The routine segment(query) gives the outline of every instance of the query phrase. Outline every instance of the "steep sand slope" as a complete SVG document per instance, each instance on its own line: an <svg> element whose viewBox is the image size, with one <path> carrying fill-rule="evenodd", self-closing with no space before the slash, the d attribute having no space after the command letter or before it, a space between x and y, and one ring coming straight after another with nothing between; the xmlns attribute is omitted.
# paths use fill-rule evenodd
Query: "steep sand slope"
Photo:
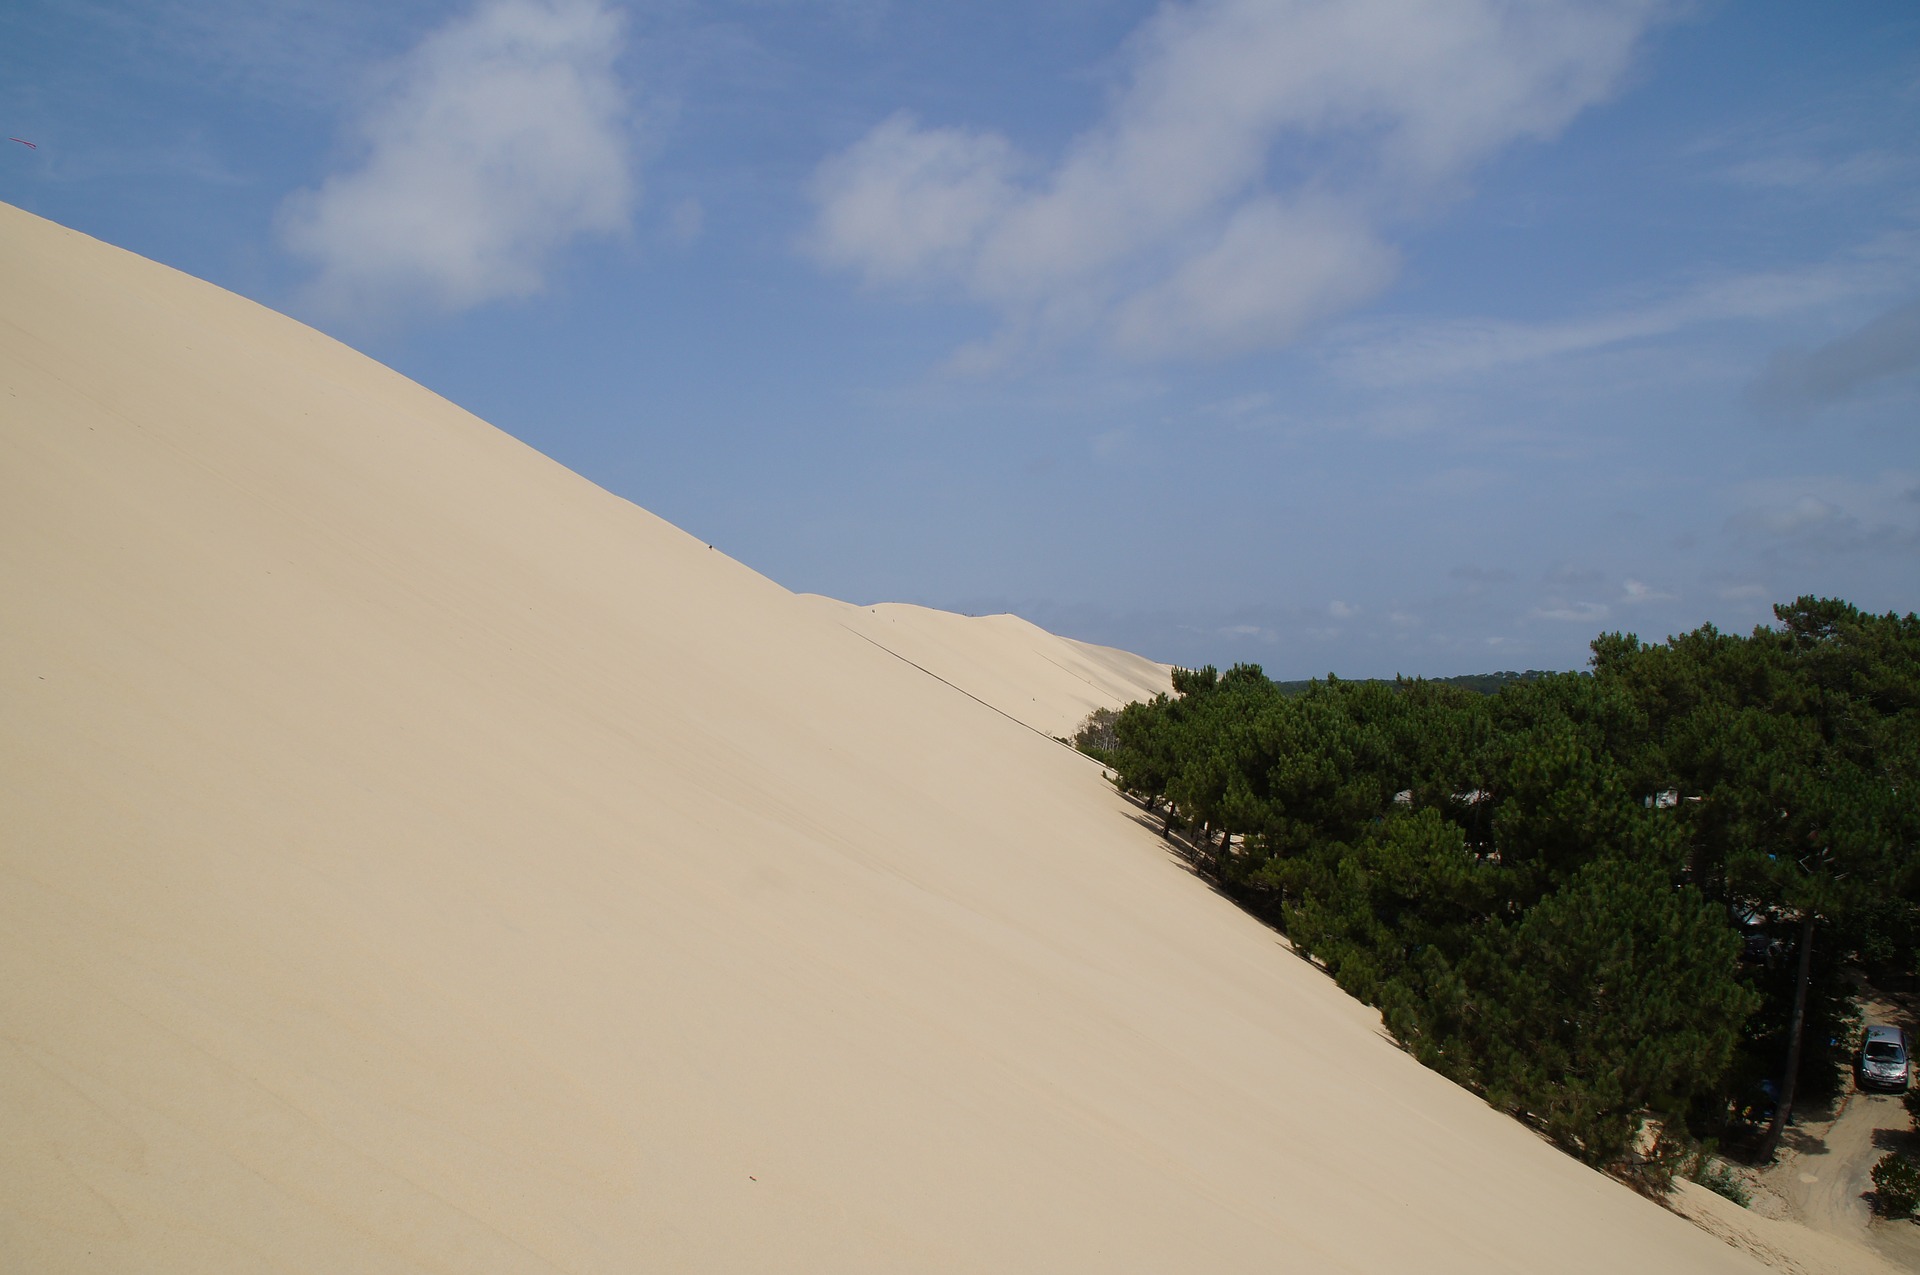
<svg viewBox="0 0 1920 1275"><path fill-rule="evenodd" d="M1178 867L1083 760L849 634L834 618L342 346L233 296L12 210L0 208L0 1171L0 1269L171 1271L1574 1271L1755 1270L1750 1258L1563 1157L1396 1051L1370 1014Z"/></svg>
<svg viewBox="0 0 1920 1275"><path fill-rule="evenodd" d="M1059 637L1015 615L966 616L909 604L893 603L859 606L816 595L800 595L808 601L827 610L845 626L892 653L1049 737L1069 737L1094 709L1116 707L1171 691L1170 667L1124 651Z"/></svg>

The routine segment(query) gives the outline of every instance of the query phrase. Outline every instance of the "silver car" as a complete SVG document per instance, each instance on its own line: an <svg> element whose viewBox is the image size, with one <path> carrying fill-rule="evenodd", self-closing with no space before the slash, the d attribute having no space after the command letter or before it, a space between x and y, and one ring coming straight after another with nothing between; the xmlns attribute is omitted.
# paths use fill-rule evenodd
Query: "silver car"
<svg viewBox="0 0 1920 1275"><path fill-rule="evenodd" d="M1867 1026L1857 1065L1858 1082L1862 1088L1883 1088L1895 1091L1905 1091L1909 1083L1909 1052L1905 1035L1901 1028L1887 1025Z"/></svg>

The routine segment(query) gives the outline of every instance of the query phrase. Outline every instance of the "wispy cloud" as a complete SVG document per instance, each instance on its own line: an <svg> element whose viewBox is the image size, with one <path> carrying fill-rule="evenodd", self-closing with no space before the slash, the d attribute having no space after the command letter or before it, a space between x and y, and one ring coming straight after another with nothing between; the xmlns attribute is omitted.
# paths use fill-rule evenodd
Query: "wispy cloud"
<svg viewBox="0 0 1920 1275"><path fill-rule="evenodd" d="M1287 343L1310 325L1374 295L1394 277L1399 255L1387 238L1395 216L1449 193L1483 160L1518 141L1550 137L1612 89L1662 5L1650 0L1566 0L1519 7L1490 0L1361 0L1336 6L1307 0L1204 0L1164 6L1130 41L1131 75L1106 116L1051 165L1026 159L1004 135L895 116L819 167L813 191L819 213L807 244L821 262L858 273L870 284L948 286L997 310L1001 332L971 353L973 363L991 363L1042 342L1093 332L1117 349L1142 357L1229 353Z"/></svg>
<svg viewBox="0 0 1920 1275"><path fill-rule="evenodd" d="M1744 517L1748 525L1781 536L1791 536L1831 524L1842 515L1839 508L1828 501L1809 494L1803 494L1785 505L1755 508Z"/></svg>
<svg viewBox="0 0 1920 1275"><path fill-rule="evenodd" d="M581 235L620 233L627 227L636 196L626 100L612 68L621 43L622 18L599 0L491 0L432 34L395 68L391 83L356 122L365 157L360 164L286 200L279 229L285 246L318 267L309 298L323 312L356 319L418 307L453 311L539 291L556 252Z"/></svg>
<svg viewBox="0 0 1920 1275"><path fill-rule="evenodd" d="M1604 621L1610 614L1610 609L1606 604L1584 601L1571 602L1554 602L1535 608L1530 614L1530 618L1586 624L1594 624Z"/></svg>
<svg viewBox="0 0 1920 1275"><path fill-rule="evenodd" d="M1482 375L1499 369L1549 361L1661 338L1702 325L1776 319L1886 292L1890 277L1909 277L1920 264L1910 244L1886 242L1857 257L1791 269L1747 273L1702 280L1641 303L1563 320L1527 323L1490 319L1470 319L1439 322L1383 322L1355 325L1335 335L1328 358L1334 370L1348 380L1372 385L1421 383ZM1901 346L1902 328L1882 344Z"/></svg>
<svg viewBox="0 0 1920 1275"><path fill-rule="evenodd" d="M703 205L696 199L689 197L680 200L672 208L667 219L667 234L671 241L683 247L691 244L699 238L704 231L705 217Z"/></svg>
<svg viewBox="0 0 1920 1275"><path fill-rule="evenodd" d="M1660 590L1644 582L1631 578L1624 580L1621 602L1630 606L1675 601L1678 597L1674 593Z"/></svg>
<svg viewBox="0 0 1920 1275"><path fill-rule="evenodd" d="M1836 475L1773 478L1745 483L1731 493L1734 510L1725 524L1736 540L1766 552L1845 554L1868 548L1920 549L1920 478L1912 471L1888 470L1870 481Z"/></svg>
<svg viewBox="0 0 1920 1275"><path fill-rule="evenodd" d="M1840 401L1877 382L1920 368L1920 298L1886 311L1851 333L1811 349L1783 350L1774 355L1748 392L1748 400L1764 414L1799 418Z"/></svg>
<svg viewBox="0 0 1920 1275"><path fill-rule="evenodd" d="M1861 189L1912 175L1920 163L1910 150L1894 142L1910 124L1912 94L1893 86L1863 92L1860 81L1850 78L1843 93L1813 101L1797 101L1791 111L1742 121L1700 137L1687 147L1689 164L1701 177L1755 190L1803 194L1811 198L1848 200L1860 198Z"/></svg>
<svg viewBox="0 0 1920 1275"><path fill-rule="evenodd" d="M1727 180L1740 185L1773 189L1815 189L1825 192L1873 184L1909 171L1914 165L1910 158L1879 150L1870 150L1835 156L1807 150L1749 158L1729 165L1719 174Z"/></svg>

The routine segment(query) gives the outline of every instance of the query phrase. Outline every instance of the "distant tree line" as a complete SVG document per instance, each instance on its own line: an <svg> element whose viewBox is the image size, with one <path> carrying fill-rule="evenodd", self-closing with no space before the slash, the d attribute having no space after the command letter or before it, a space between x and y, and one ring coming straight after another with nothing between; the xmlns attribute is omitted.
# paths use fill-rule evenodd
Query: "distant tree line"
<svg viewBox="0 0 1920 1275"><path fill-rule="evenodd" d="M1221 888L1279 928L1348 991L1380 1007L1389 1030L1421 1061L1468 1086L1589 1162L1658 1176L1695 1139L1734 1140L1769 1156L1796 1099L1833 1093L1844 1081L1854 1021L1848 967L1884 980L1913 979L1920 940L1920 621L1809 597L1775 609L1778 624L1738 637L1707 626L1657 645L1613 632L1593 641L1590 673L1500 675L1494 695L1436 681L1315 681L1293 695L1253 665L1175 671L1174 691L1090 725L1080 740ZM1645 1155L1650 1120L1663 1147Z"/></svg>
<svg viewBox="0 0 1920 1275"><path fill-rule="evenodd" d="M1510 671L1425 679L1434 684L1455 687L1484 694L1494 694L1509 684L1554 676L1551 671L1531 670L1518 672ZM1302 694L1318 683L1314 680L1275 681L1275 685L1283 694L1292 695Z"/></svg>

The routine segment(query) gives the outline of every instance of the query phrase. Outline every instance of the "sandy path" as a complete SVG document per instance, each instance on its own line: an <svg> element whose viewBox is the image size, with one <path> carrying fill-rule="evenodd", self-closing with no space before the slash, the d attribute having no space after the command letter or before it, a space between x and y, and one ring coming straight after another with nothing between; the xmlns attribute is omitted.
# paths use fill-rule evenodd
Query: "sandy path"
<svg viewBox="0 0 1920 1275"><path fill-rule="evenodd" d="M1872 1190L1871 1167L1884 1152L1885 1137L1905 1133L1911 1122L1898 1096L1856 1091L1845 1095L1831 1121L1800 1126L1792 1130L1792 1150L1768 1176L1805 1226L1857 1242L1867 1242L1873 1215L1866 1195Z"/></svg>

